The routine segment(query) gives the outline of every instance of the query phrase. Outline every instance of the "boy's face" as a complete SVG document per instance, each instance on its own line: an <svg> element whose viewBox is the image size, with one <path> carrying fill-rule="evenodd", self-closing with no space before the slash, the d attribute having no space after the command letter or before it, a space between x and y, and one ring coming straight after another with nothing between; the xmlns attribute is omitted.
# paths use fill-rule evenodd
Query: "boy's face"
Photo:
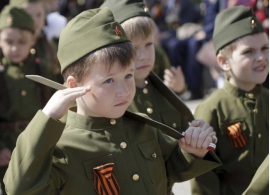
<svg viewBox="0 0 270 195"><path fill-rule="evenodd" d="M43 6L42 2L36 2L34 3L25 3L21 6L29 13L27 14L31 15L34 21L35 25L35 35L36 37L40 35L41 31L43 28L45 24L45 8Z"/></svg>
<svg viewBox="0 0 270 195"><path fill-rule="evenodd" d="M258 34L246 36L236 42L236 47L232 53L232 56L228 60L228 65L230 69L230 77L229 82L238 87L244 90L251 90L256 84L260 84L264 82L267 76L269 69L269 53L268 38L266 33L258 33Z"/></svg>
<svg viewBox="0 0 270 195"><path fill-rule="evenodd" d="M33 45L34 41L33 39L33 35L30 31L26 30L23 30L15 28L5 28L7 29L3 29L0 33L0 46L2 50L4 56L5 56L11 61L15 63L19 63L26 59L28 57L29 53L30 50Z"/></svg>
<svg viewBox="0 0 270 195"><path fill-rule="evenodd" d="M154 40L154 37L152 36L147 37L149 38L144 39L132 40L132 43L136 50L136 54L135 71L135 78L136 86L137 84L143 82L143 84L145 79L149 74L152 69L153 69L155 60Z"/></svg>
<svg viewBox="0 0 270 195"><path fill-rule="evenodd" d="M91 91L85 95L81 98L77 99L77 104L78 108L77 112L84 115L96 117L117 118L121 117L127 109L133 100L135 93L134 70L134 61L130 66L125 69L122 69L119 62L115 62L110 70L108 70L108 65L101 64L97 64L93 65L92 69L88 75L85 79L82 84L77 84L84 86L91 85Z"/></svg>

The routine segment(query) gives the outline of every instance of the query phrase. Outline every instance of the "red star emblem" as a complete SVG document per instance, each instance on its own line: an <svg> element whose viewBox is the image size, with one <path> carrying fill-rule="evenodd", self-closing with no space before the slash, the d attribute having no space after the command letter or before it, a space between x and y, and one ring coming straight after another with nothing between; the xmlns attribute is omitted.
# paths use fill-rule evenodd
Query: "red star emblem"
<svg viewBox="0 0 270 195"><path fill-rule="evenodd" d="M114 31L117 36L118 36L122 35L122 31L120 27L116 26Z"/></svg>

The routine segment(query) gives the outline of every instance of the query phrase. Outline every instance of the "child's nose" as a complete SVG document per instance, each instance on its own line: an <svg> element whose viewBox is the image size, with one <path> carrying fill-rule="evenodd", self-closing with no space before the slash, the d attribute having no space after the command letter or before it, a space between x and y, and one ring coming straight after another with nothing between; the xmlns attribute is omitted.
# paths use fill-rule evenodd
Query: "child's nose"
<svg viewBox="0 0 270 195"><path fill-rule="evenodd" d="M137 50L137 57L139 60L143 60L147 58L148 56L148 55L147 51L143 50L139 50L138 52Z"/></svg>
<svg viewBox="0 0 270 195"><path fill-rule="evenodd" d="M123 83L124 84L120 84L118 85L117 96L120 97L127 96L130 92L128 86L127 85Z"/></svg>

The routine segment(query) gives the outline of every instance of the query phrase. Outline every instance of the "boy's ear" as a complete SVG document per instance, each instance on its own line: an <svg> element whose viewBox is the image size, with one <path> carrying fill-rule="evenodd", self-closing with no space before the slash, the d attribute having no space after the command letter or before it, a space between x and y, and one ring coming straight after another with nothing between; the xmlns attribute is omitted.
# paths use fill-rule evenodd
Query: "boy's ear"
<svg viewBox="0 0 270 195"><path fill-rule="evenodd" d="M66 86L69 88L73 88L77 87L77 82L76 78L75 78L72 76L68 76L68 77L66 81Z"/></svg>
<svg viewBox="0 0 270 195"><path fill-rule="evenodd" d="M228 60L224 55L220 54L218 54L217 57L217 61L220 67L223 71L227 71L230 70L230 66Z"/></svg>

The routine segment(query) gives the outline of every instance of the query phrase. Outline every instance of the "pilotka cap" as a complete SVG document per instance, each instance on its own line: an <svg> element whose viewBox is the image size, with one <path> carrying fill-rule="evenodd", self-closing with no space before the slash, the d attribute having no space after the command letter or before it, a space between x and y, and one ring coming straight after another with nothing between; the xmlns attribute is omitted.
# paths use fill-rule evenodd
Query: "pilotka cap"
<svg viewBox="0 0 270 195"><path fill-rule="evenodd" d="M6 28L18 28L23 30L27 30L33 33L35 32L35 29L34 22L31 16L22 8L17 7L10 5L8 5L4 7L0 15L0 30Z"/></svg>
<svg viewBox="0 0 270 195"><path fill-rule="evenodd" d="M223 48L231 43L235 40L239 38L244 36L262 32L266 32L262 25L256 17L254 13L249 7L243 6L235 6L231 8L229 8L224 10L219 13L218 14L215 20L215 26L213 36L213 41L216 54L220 51L219 50Z"/></svg>
<svg viewBox="0 0 270 195"><path fill-rule="evenodd" d="M70 65L87 54L91 52L106 46L117 43L125 42L129 41L124 31L119 23L115 21L112 13L110 9L106 8L96 8L98 9L93 9L82 12L70 21L61 32L59 42L58 51L57 55L61 66L61 72Z"/></svg>
<svg viewBox="0 0 270 195"><path fill-rule="evenodd" d="M134 17L139 16L143 16L150 17L148 8L145 5L142 0L105 0L105 2L100 6L103 7L107 7L112 10L113 13L116 21L117 21L120 23L122 23L127 20Z"/></svg>

